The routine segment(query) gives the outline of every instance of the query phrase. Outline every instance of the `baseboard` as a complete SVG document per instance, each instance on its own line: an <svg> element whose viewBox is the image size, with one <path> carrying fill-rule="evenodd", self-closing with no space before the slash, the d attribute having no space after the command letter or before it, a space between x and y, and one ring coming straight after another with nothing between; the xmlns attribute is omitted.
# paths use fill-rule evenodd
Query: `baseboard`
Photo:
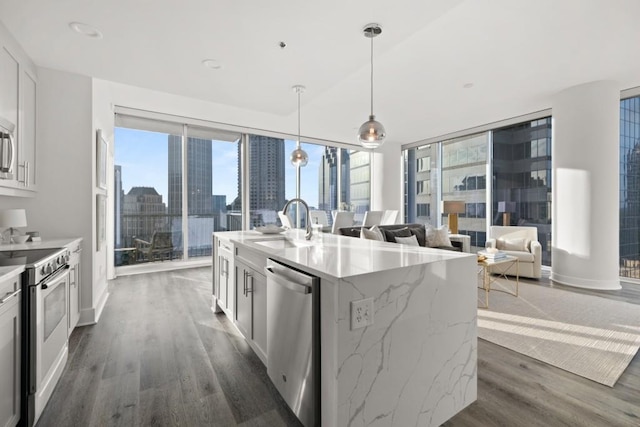
<svg viewBox="0 0 640 427"><path fill-rule="evenodd" d="M95 307L84 309L81 310L80 317L77 326L84 326L96 324L98 322L109 296L109 292L105 288L105 291L102 295Z"/></svg>
<svg viewBox="0 0 640 427"><path fill-rule="evenodd" d="M105 306L109 296L108 288L106 286L104 292L100 298L97 304L96 309L95 323L97 323L98 322L101 315Z"/></svg>
<svg viewBox="0 0 640 427"><path fill-rule="evenodd" d="M588 279L558 274L552 270L550 276L550 280L564 285L587 289L600 290L616 290L621 289L620 279L619 278L611 280Z"/></svg>

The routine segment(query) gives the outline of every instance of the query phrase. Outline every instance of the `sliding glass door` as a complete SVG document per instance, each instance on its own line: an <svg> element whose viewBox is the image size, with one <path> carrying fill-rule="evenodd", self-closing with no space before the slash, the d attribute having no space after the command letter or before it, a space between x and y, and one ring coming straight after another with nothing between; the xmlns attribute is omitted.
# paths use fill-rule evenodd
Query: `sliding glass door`
<svg viewBox="0 0 640 427"><path fill-rule="evenodd" d="M130 265L153 262L175 261L212 256L212 231L241 230L241 206L234 205L238 186L238 160L239 134L202 127L122 115L117 116L115 134L114 230L115 266Z"/></svg>

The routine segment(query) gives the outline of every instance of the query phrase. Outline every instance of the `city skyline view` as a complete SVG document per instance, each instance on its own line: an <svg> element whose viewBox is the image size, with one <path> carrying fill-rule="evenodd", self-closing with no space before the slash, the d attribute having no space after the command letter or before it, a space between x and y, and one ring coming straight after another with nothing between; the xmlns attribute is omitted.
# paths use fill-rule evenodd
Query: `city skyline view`
<svg viewBox="0 0 640 427"><path fill-rule="evenodd" d="M115 127L115 147L114 164L121 166L123 190L126 195L134 187L152 187L162 196L163 202L168 203L168 187L167 168L168 162L167 133L162 133ZM211 161L212 167L212 195L226 195L226 204L231 204L238 195L237 180L237 144L224 141L213 141ZM309 163L301 169L301 197L311 206L315 207L319 206L318 177L325 146L303 143L302 148L309 154ZM295 197L296 168L291 165L288 156L294 149L297 142L285 139L285 196L287 200Z"/></svg>

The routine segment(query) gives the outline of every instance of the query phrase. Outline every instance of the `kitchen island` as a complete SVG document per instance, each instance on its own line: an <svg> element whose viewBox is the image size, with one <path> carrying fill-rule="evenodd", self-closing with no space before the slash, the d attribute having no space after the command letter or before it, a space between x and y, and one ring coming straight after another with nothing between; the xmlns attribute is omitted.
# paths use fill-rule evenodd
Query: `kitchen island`
<svg viewBox="0 0 640 427"><path fill-rule="evenodd" d="M239 250L247 250L256 257L270 258L294 268L320 278L320 310L321 418L323 426L357 426L368 425L439 426L477 398L476 263L475 255L325 234L305 242L301 231L293 230L281 235L262 235L254 231L213 233L217 242L223 242ZM369 299L373 299L372 324L359 328L351 328L351 302ZM264 360L264 343L259 342L258 335L243 333ZM216 269L229 270L229 264L214 261L214 278ZM222 309L232 317L236 306L233 302ZM234 286L227 288L229 294L243 293ZM217 295L213 299L214 309L219 309L220 301Z"/></svg>

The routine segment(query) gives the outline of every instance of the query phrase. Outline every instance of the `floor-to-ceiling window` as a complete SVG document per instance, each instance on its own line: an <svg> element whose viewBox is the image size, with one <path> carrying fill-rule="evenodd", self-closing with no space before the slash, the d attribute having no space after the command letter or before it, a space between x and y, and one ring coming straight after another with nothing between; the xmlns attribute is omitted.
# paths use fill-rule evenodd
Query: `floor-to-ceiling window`
<svg viewBox="0 0 640 427"><path fill-rule="evenodd" d="M532 226L538 228L538 239L542 247L542 264L551 266L551 117L547 117L492 130L493 152L492 172L493 176L492 204L493 210L492 225L509 225Z"/></svg>
<svg viewBox="0 0 640 427"><path fill-rule="evenodd" d="M309 206L310 210L323 210L326 214L328 224L332 222L331 211L342 209L351 210L362 215L369 209L370 199L370 153L330 146L301 142L301 148L306 151L309 159L307 165L300 168L300 196ZM296 179L297 171L290 161L290 155L297 143L292 140L256 135L249 135L249 164L248 168L250 217L250 228L267 224L281 224L277 212L282 210L287 201L296 197ZM306 226L304 209L301 205L299 216L297 204L292 204L287 213L295 226L300 215L300 226Z"/></svg>
<svg viewBox="0 0 640 427"><path fill-rule="evenodd" d="M171 261L210 256L212 252L211 232L241 229L242 224L239 211L234 215L233 199L237 193L237 148L240 134L202 127L122 115L116 117L115 139L114 230L115 266L119 266L162 261Z"/></svg>
<svg viewBox="0 0 640 427"><path fill-rule="evenodd" d="M458 228L460 234L465 234L471 236L471 246L478 248L484 247L486 239L486 197L487 179L486 175L488 138L490 134L486 132L442 142L442 175L441 196L443 201L463 201L465 205L465 213L459 214L459 221ZM447 222L444 216L443 223Z"/></svg>
<svg viewBox="0 0 640 427"><path fill-rule="evenodd" d="M458 215L458 233L470 235L473 251L484 247L487 236L487 224L500 225L523 225L536 227L543 250L543 265L551 265L551 117L532 116L535 119L519 122L511 121L503 127L484 126L475 133L451 139L444 138L420 145L414 144L404 148L404 195L405 221L423 223L432 225L447 224L448 218L442 210L440 201L464 201L464 212ZM488 196L492 200L487 207Z"/></svg>
<svg viewBox="0 0 640 427"><path fill-rule="evenodd" d="M620 235L619 240L620 276L625 277L640 279L640 96L621 100L620 107L620 204Z"/></svg>
<svg viewBox="0 0 640 427"><path fill-rule="evenodd" d="M155 234L157 239L158 233L169 233L176 228L180 230L181 218L169 214L167 207L170 182L168 141L173 138L181 138L182 127L178 126L174 129L166 129L170 132L159 132L119 127L115 127L115 184L115 210L114 227L115 237L115 265L133 264L139 261L147 261L156 254L139 254L135 248L150 246ZM160 255L156 258L173 260L182 258L181 234L170 237L176 240L174 252ZM181 162L170 171L175 174L181 173Z"/></svg>
<svg viewBox="0 0 640 427"><path fill-rule="evenodd" d="M405 191L405 220L409 223L414 223L429 224L436 227L438 223L437 218L437 188L440 181L439 176L439 157L438 153L439 143L433 143L406 150L404 153L404 173L405 177L404 181Z"/></svg>

